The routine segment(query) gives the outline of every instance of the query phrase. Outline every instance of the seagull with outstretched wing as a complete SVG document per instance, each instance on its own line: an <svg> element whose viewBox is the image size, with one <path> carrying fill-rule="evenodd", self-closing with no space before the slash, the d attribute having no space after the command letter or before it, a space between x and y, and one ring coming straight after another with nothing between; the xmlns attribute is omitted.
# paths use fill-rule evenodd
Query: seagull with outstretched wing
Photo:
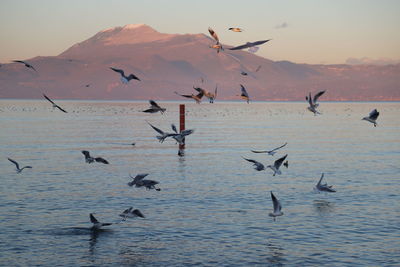
<svg viewBox="0 0 400 267"><path fill-rule="evenodd" d="M365 120L374 124L374 127L378 126L377 125L376 121L379 115L379 111L378 113L377 109L375 109L370 112L369 116L363 118L362 120Z"/></svg>
<svg viewBox="0 0 400 267"><path fill-rule="evenodd" d="M252 159L248 159L243 157L243 159L244 159L249 162L254 163L252 164L256 167L254 169L258 171L266 170L265 169L265 168L263 164L257 161Z"/></svg>
<svg viewBox="0 0 400 267"><path fill-rule="evenodd" d="M32 168L32 166L25 166L21 168L19 166L18 162L17 162L14 160L10 158L8 158L9 161L13 163L16 167L16 169L17 173L21 173L23 169L24 170L26 168Z"/></svg>
<svg viewBox="0 0 400 267"><path fill-rule="evenodd" d="M274 222L277 216L282 216L283 214L282 210L281 212L282 207L280 203L280 202L271 191L270 194L271 194L271 198L273 203L273 212L268 214L270 215L268 216L274 217Z"/></svg>
<svg viewBox="0 0 400 267"><path fill-rule="evenodd" d="M65 113L67 113L67 111L62 108L58 105L54 103L51 99L44 94L43 95L45 99L47 99L51 104L52 102L52 107L55 108L57 108L61 111Z"/></svg>
<svg viewBox="0 0 400 267"><path fill-rule="evenodd" d="M288 156L286 153L286 155L280 158L274 162L274 165L268 165L267 168L269 168L273 170L274 172L273 176L277 175L276 174L280 175L281 173L281 171L279 169L283 162L286 158Z"/></svg>
<svg viewBox="0 0 400 267"><path fill-rule="evenodd" d="M250 150L254 153L267 153L269 155L273 156L276 152L278 150L286 146L288 144L286 143L284 144L283 145L278 147L271 150L266 150L262 151Z"/></svg>
<svg viewBox="0 0 400 267"><path fill-rule="evenodd" d="M144 110L143 112L148 113L153 113L160 112L162 115L166 110L165 108L161 108L154 100L149 100L150 105L151 105L149 109Z"/></svg>
<svg viewBox="0 0 400 267"><path fill-rule="evenodd" d="M30 64L24 61L20 60L15 60L12 62L24 64L25 66L25 67L33 69L36 73L38 71Z"/></svg>
<svg viewBox="0 0 400 267"><path fill-rule="evenodd" d="M228 49L231 50L239 50L247 48L255 47L255 46L263 44L273 39L267 39L269 40L264 40L252 42L248 42L245 44L230 48Z"/></svg>
<svg viewBox="0 0 400 267"><path fill-rule="evenodd" d="M116 68L110 67L110 69L120 74L121 76L121 81L123 84L127 84L130 80L134 79L140 81L140 79L136 76L133 74L131 74L128 76L127 77L122 69L118 69Z"/></svg>

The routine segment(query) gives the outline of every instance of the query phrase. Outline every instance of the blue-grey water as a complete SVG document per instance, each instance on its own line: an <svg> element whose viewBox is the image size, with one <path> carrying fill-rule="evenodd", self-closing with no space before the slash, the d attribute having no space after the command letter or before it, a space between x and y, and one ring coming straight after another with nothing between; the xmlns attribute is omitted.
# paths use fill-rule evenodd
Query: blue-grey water
<svg viewBox="0 0 400 267"><path fill-rule="evenodd" d="M195 129L195 133L186 138L185 157L177 157L177 146L172 139L160 144L146 121L164 130L170 130L170 123L178 124L178 102L159 102L168 109L164 115L142 113L149 106L146 102L56 101L70 113L53 110L46 100L0 100L0 265L5 266L235 266L400 266L400 103L320 103L321 116L315 116L306 110L307 103L261 103L225 102L195 104L186 102L186 128ZM84 228L91 226L88 213L93 213L102 222L119 222L118 214L130 206L140 209L146 218L130 219L123 223L110 226L107 231L94 233ZM253 158L267 165L287 153L290 168L282 167L282 175L272 176L272 170L258 172L241 157ZM149 173L148 178L159 181L160 191L128 187L129 174ZM323 171L327 182L338 191L332 194L319 194L312 191ZM274 220L267 214L272 211L271 189L282 203L284 215ZM95 156L103 156L111 165L85 163L81 150L88 150ZM270 149L288 142L275 156L250 153L251 149ZM377 127L361 119L375 108L380 112ZM17 174L7 156L33 168Z"/></svg>

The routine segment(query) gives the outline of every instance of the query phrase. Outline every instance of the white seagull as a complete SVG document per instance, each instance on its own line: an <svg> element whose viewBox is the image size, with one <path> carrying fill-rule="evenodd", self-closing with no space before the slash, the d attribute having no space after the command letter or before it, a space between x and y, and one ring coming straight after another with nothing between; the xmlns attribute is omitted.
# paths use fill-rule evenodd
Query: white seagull
<svg viewBox="0 0 400 267"><path fill-rule="evenodd" d="M216 98L217 94L217 89L218 85L216 85L214 93L208 91L199 87L193 87L194 89L200 93L201 93L206 97L208 98L210 103L213 103Z"/></svg>
<svg viewBox="0 0 400 267"><path fill-rule="evenodd" d="M132 177L130 174L129 176L134 180L127 185L131 186L135 185L135 187L145 187L147 190L154 189L157 191L158 191L162 190L160 188L156 188L155 185L159 184L159 182L152 180L143 179L149 174L140 174L135 177Z"/></svg>
<svg viewBox="0 0 400 267"><path fill-rule="evenodd" d="M217 49L217 53L219 53L221 49L222 51L224 50L222 46L219 41L218 35L215 32L210 26L208 29L208 30L210 34L214 39L216 42L216 44L210 46L210 48L212 48Z"/></svg>
<svg viewBox="0 0 400 267"><path fill-rule="evenodd" d="M22 168L20 168L18 163L14 160L10 158L7 159L14 164L15 164L17 173L21 173L23 169L28 168L32 168L32 166L25 166Z"/></svg>
<svg viewBox="0 0 400 267"><path fill-rule="evenodd" d="M318 114L322 114L316 110L318 109L315 109L320 105L317 102L318 98L324 94L325 92L325 90L317 93L312 99L311 94L310 92L308 97L307 95L306 98L307 102L308 100L309 105L310 106L306 108L309 110L309 111L314 113L314 115Z"/></svg>
<svg viewBox="0 0 400 267"><path fill-rule="evenodd" d="M245 160L250 162L254 164L253 165L256 167L254 169L258 171L266 170L265 169L265 168L263 164L257 161L252 159L248 159L243 157L244 160L245 158Z"/></svg>
<svg viewBox="0 0 400 267"><path fill-rule="evenodd" d="M90 155L89 151L83 150L85 151L81 151L82 153L83 155L84 153L86 163L90 163L88 164L95 162L93 161L99 162L104 164L108 164L110 163L106 160L100 157L97 157L95 158Z"/></svg>
<svg viewBox="0 0 400 267"><path fill-rule="evenodd" d="M285 159L286 159L287 155L287 153L285 156L275 161L273 167L272 165L268 165L267 168L271 168L274 172L273 176L277 175L276 174L280 175L281 173L281 171L279 169Z"/></svg>
<svg viewBox="0 0 400 267"><path fill-rule="evenodd" d="M365 120L374 124L374 127L378 126L377 125L376 121L379 115L379 111L378 113L377 109L375 109L370 112L369 116L363 118L362 120Z"/></svg>
<svg viewBox="0 0 400 267"><path fill-rule="evenodd" d="M133 207L130 207L122 212L119 216L123 218L122 221L124 221L128 218L134 218L138 217L145 218L145 217L141 212L141 211L137 209L133 209Z"/></svg>
<svg viewBox="0 0 400 267"><path fill-rule="evenodd" d="M272 150L267 151L267 150L262 151L250 150L254 153L267 153L269 155L273 156L276 152L278 150L281 148L282 148L288 144L286 143L284 144L283 145L276 148Z"/></svg>
<svg viewBox="0 0 400 267"><path fill-rule="evenodd" d="M242 32L243 30L243 29L236 27L232 27L227 30L230 30L234 32Z"/></svg>
<svg viewBox="0 0 400 267"><path fill-rule="evenodd" d="M273 212L268 214L270 215L268 216L274 217L274 222L276 218L277 216L281 216L283 215L283 211L282 213L281 210L282 207L279 201L274 195L271 190L271 197L273 204Z"/></svg>
<svg viewBox="0 0 400 267"><path fill-rule="evenodd" d="M255 46L263 44L273 39L267 39L269 40L264 40L252 42L248 42L245 44L238 46L230 48L228 49L231 50L242 50L240 49L255 47Z"/></svg>
<svg viewBox="0 0 400 267"><path fill-rule="evenodd" d="M165 132L149 123L150 122L147 122L154 130L160 134L162 135L156 136L156 138L160 141L158 142L163 143L166 138L172 135L170 134L172 133Z"/></svg>
<svg viewBox="0 0 400 267"><path fill-rule="evenodd" d="M320 178L320 179L315 187L315 191L316 190L319 192L335 192L337 191L333 189L332 186L328 186L327 183L323 184L321 183L323 178L324 178L324 174L323 172Z"/></svg>
<svg viewBox="0 0 400 267"><path fill-rule="evenodd" d="M121 81L123 84L127 84L130 80L135 79L139 81L141 80L133 74L131 74L128 76L125 75L123 70L121 69L115 69L117 68L110 67L110 69L118 73L120 73L121 77Z"/></svg>
<svg viewBox="0 0 400 267"><path fill-rule="evenodd" d="M246 100L247 103L249 103L250 99L248 94L245 88L242 84L240 84L241 88L241 93L240 97L244 100Z"/></svg>

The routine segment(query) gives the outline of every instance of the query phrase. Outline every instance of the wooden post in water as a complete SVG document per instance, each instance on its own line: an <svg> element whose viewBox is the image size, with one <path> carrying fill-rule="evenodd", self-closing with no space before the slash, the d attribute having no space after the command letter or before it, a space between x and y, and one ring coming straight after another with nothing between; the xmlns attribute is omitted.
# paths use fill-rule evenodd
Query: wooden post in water
<svg viewBox="0 0 400 267"><path fill-rule="evenodd" d="M179 127L180 125L179 131L181 132L185 130L185 106L184 104L180 104L179 109ZM184 154L185 145L185 141L183 138L183 144L179 144L179 149L178 154L179 156L183 156Z"/></svg>

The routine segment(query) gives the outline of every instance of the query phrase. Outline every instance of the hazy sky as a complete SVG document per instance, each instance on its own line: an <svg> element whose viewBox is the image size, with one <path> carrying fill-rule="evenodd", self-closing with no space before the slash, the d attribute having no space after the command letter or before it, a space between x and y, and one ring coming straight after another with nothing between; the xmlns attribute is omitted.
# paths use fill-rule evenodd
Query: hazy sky
<svg viewBox="0 0 400 267"><path fill-rule="evenodd" d="M394 0L262 0L239 1L231 0L162 0L156 1L144 0L0 0L0 62L4 63L13 59L26 59L36 56L50 56L57 55L71 46L92 36L102 29L129 24L144 23L163 33L208 33L207 29L210 25L218 34L223 44L238 45L250 40L273 39L259 50L258 55L274 60L287 60L299 63L345 63L348 58L360 58L367 57L373 59L387 58L400 61L400 1ZM230 32L226 28L235 26L246 29L241 33Z"/></svg>

